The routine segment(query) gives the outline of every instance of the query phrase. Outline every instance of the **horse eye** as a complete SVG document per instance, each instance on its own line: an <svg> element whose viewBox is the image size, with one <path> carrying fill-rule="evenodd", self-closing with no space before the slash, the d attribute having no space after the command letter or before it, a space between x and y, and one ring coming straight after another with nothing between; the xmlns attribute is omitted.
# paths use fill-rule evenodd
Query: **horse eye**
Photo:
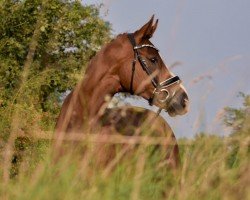
<svg viewBox="0 0 250 200"><path fill-rule="evenodd" d="M157 63L158 59L157 61L157 58L151 58L150 60L153 64Z"/></svg>

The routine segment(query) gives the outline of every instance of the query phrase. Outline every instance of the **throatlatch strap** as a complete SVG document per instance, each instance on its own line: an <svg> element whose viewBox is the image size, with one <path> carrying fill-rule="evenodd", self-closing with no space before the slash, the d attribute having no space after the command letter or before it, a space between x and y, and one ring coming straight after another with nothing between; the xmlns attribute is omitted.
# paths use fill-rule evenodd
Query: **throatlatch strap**
<svg viewBox="0 0 250 200"><path fill-rule="evenodd" d="M134 34L133 33L129 33L127 34L130 41L133 47L133 51L134 49L134 47L137 46L136 42L134 38Z"/></svg>
<svg viewBox="0 0 250 200"><path fill-rule="evenodd" d="M130 94L134 95L132 94L134 94L133 87L133 83L134 77L135 67L136 61L134 58L132 65L132 74L130 84Z"/></svg>
<svg viewBox="0 0 250 200"><path fill-rule="evenodd" d="M134 74L135 70L135 65L138 57L138 53L137 50L134 49L134 48L136 45L136 41L135 41L133 33L128 33L128 37L132 46L134 53L134 60L132 62L132 72L130 84L130 94L134 95L132 94L134 94L133 87Z"/></svg>

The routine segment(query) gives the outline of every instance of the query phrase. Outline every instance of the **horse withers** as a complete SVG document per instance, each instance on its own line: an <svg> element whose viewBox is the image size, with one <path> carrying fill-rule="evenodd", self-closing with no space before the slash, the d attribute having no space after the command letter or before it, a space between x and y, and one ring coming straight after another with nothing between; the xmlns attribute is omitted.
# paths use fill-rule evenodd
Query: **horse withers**
<svg viewBox="0 0 250 200"><path fill-rule="evenodd" d="M154 22L154 15L147 23L133 33L124 33L119 35L109 43L104 46L91 60L87 68L83 79L66 98L63 104L56 126L56 137L61 138L66 134L84 132L86 124L91 127L102 126L101 119L105 118L106 112L100 112L106 105L105 97L109 96L112 97L119 92L128 92L134 95L140 96L147 100L152 105L154 105L166 111L171 116L187 114L189 103L188 96L184 87L179 77L170 72L160 56L159 51L150 41L157 27L158 21ZM177 149L173 159L177 161L178 147L173 132L167 124L160 135L172 134L171 137ZM129 107L130 116L127 120L133 119L132 115L137 115L138 112ZM148 111L143 114L149 115L152 111ZM123 115L115 111L116 115Z"/></svg>

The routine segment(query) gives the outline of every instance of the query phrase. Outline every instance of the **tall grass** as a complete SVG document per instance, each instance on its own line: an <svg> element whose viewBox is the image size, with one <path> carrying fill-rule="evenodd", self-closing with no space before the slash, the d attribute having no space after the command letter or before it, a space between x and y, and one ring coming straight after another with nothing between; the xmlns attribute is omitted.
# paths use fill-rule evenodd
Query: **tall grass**
<svg viewBox="0 0 250 200"><path fill-rule="evenodd" d="M18 96L15 105L6 108L10 114L1 120L0 126L1 134L5 132L10 133L0 141L0 199L100 199L104 200L115 199L188 199L250 199L250 141L249 132L229 137L222 137L201 135L193 139L182 139L178 141L181 151L181 165L177 170L169 169L164 161L165 149L159 138L148 138L148 140L140 140L136 146L133 142L125 144L115 143L116 138L111 136L109 141L88 140L81 140L76 143L69 142L65 144L63 154L58 162L54 162L54 153L52 136L48 133L45 138L39 137L40 126L29 121L38 122L41 116L38 112L27 104L27 100L23 94L26 90L27 78L36 48L41 25L38 20L37 26L32 38L21 78L21 83ZM109 163L100 162L109 148L115 146L116 150L115 155ZM20 130L30 134L23 137L19 137ZM36 114L30 116L31 112ZM1 112L8 113L6 110ZM249 124L250 120L245 122ZM157 141L152 143L148 141Z"/></svg>
<svg viewBox="0 0 250 200"><path fill-rule="evenodd" d="M52 149L50 140L38 139L23 139L16 140L15 147L15 157L18 163L12 160L12 164L9 170L11 177L9 181L0 181L0 197L8 199L250 199L250 139L249 135L220 138L222 137L201 135L192 140L183 139L178 141L181 149L181 159L182 163L179 169L173 170L168 168L164 160L164 147L155 148L154 146L144 142L138 145L129 144L123 145L116 144L116 156L112 161L107 164L100 164L99 160L104 156L105 151L98 152L99 148L105 146L107 149L113 143L105 143L96 141L81 142L76 145L80 148L72 148L75 144L65 146L64 156L56 163L52 161ZM5 165L1 161L0 168L0 172L2 176Z"/></svg>

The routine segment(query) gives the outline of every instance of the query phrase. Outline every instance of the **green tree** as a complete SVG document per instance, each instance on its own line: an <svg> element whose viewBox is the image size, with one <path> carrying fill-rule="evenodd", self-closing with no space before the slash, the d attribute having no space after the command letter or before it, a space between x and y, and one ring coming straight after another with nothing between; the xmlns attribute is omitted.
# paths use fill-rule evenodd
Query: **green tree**
<svg viewBox="0 0 250 200"><path fill-rule="evenodd" d="M0 2L0 116L1 120L0 125L0 133L8 132L13 118L13 111L19 109L20 128L25 130L28 127L34 128L34 126L53 127L54 123L60 107L60 99L65 92L72 89L75 84L80 79L89 60L104 43L110 39L110 24L99 17L99 7L92 5L89 6L81 4L81 1L63 0L4 0Z"/></svg>
<svg viewBox="0 0 250 200"><path fill-rule="evenodd" d="M240 93L240 95L243 99L243 106L240 108L236 108L226 107L225 110L226 114L225 115L224 121L227 126L232 128L232 133L233 135L244 134L249 134L250 132L250 95L247 95L243 93Z"/></svg>

